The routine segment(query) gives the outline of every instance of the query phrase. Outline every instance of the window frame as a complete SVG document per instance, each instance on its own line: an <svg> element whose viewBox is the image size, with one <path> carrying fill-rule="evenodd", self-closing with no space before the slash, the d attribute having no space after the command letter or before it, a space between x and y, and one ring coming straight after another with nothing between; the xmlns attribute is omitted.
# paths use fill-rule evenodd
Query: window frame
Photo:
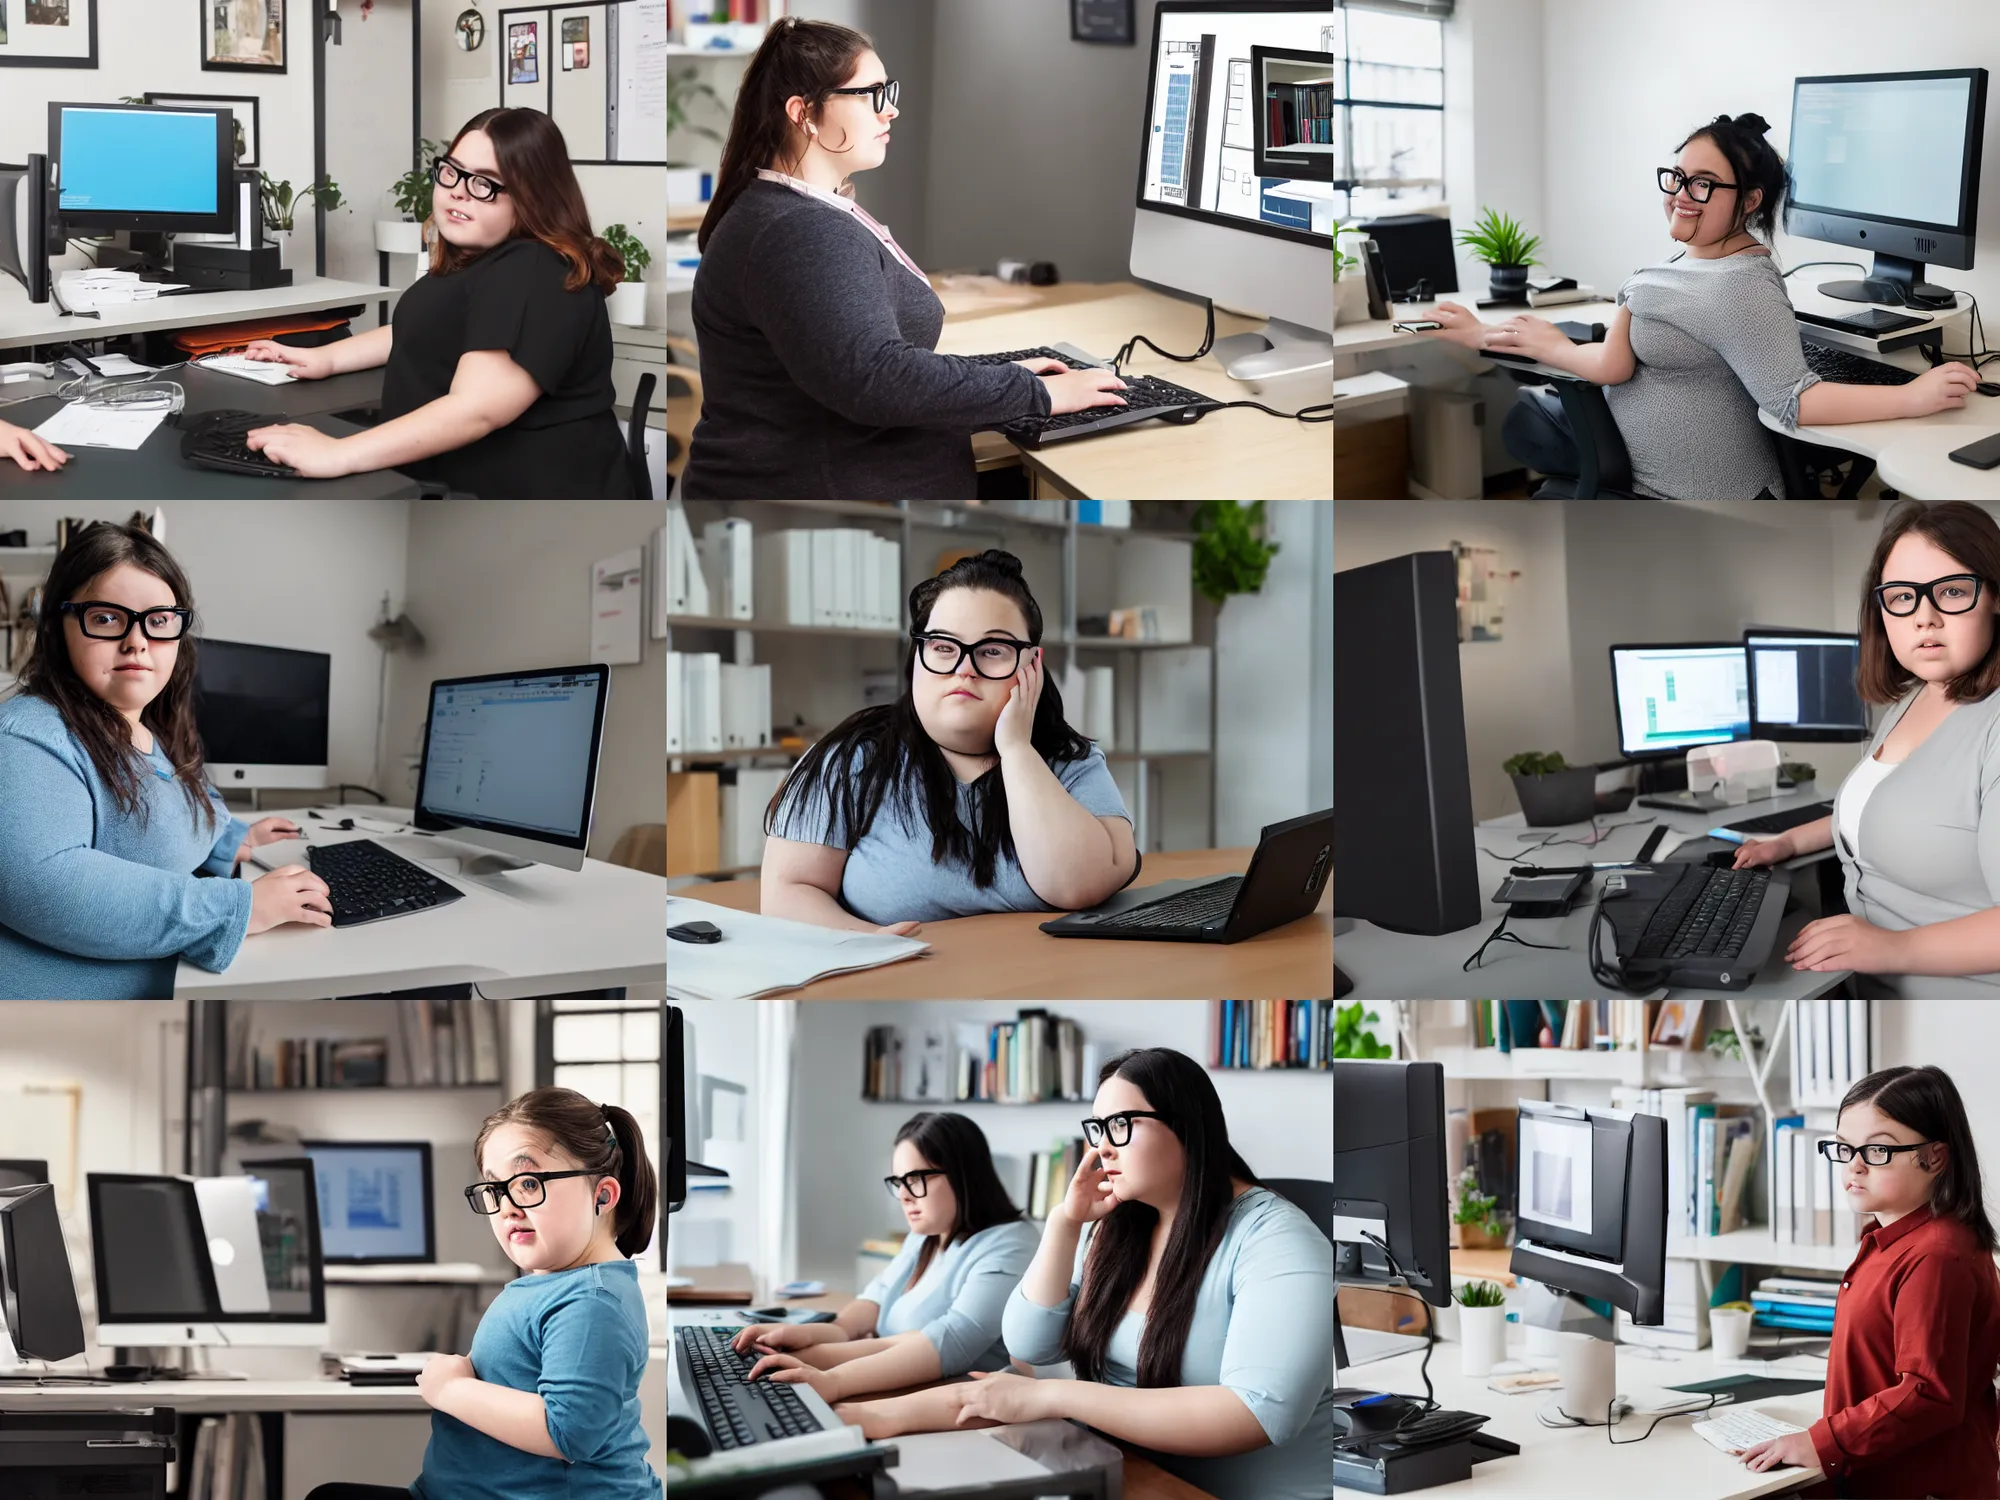
<svg viewBox="0 0 2000 1500"><path fill-rule="evenodd" d="M1410 201L1409 209L1416 210L1445 201L1448 134L1445 128L1447 70L1444 62L1443 29L1447 16L1419 12L1392 5L1354 7L1345 0L1335 0L1336 7L1343 13L1355 8L1374 9L1433 24L1439 28L1439 103L1433 104L1354 97L1352 75L1355 61L1351 27L1347 31L1346 48L1335 61L1334 106L1341 119L1344 151L1334 162L1333 190L1345 197L1345 212L1336 211L1336 223L1351 222L1355 213L1354 200L1357 190L1377 190L1385 187L1434 188L1434 195ZM1355 134L1353 112L1357 109L1395 109L1431 112L1439 115L1440 139L1438 178L1396 179L1389 184L1356 178L1354 166Z"/></svg>

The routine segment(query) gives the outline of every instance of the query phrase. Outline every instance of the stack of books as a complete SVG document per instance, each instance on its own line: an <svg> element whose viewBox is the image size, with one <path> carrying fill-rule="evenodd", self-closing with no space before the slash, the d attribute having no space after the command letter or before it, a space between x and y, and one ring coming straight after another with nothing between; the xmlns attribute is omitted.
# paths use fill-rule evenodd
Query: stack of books
<svg viewBox="0 0 2000 1500"><path fill-rule="evenodd" d="M1329 1000L1210 1001L1210 1068L1330 1068L1332 1053L1333 1003Z"/></svg>
<svg viewBox="0 0 2000 1500"><path fill-rule="evenodd" d="M1831 1335L1834 1324L1836 1298L1840 1284L1837 1279L1783 1276L1766 1278L1759 1282L1750 1299L1755 1312L1753 1321L1759 1326L1790 1331Z"/></svg>
<svg viewBox="0 0 2000 1500"><path fill-rule="evenodd" d="M910 1029L888 1024L869 1028L865 1036L863 1098L869 1100L1024 1103L1060 1100L1083 1101L1092 1097L1100 1058L1096 1044L1087 1044L1077 1023L1039 1008L1023 1008L1015 1020L986 1026L975 1023L932 1024Z"/></svg>

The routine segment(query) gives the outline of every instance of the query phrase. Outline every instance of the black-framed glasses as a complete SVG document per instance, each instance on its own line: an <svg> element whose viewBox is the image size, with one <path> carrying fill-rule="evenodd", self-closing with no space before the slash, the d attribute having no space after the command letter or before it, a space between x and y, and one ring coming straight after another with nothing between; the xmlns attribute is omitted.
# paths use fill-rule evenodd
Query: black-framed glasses
<svg viewBox="0 0 2000 1500"><path fill-rule="evenodd" d="M1657 168L1657 179L1660 190L1670 198L1685 188L1688 198L1699 204L1707 204L1715 188L1736 189L1739 185L1704 176L1687 177L1675 167Z"/></svg>
<svg viewBox="0 0 2000 1500"><path fill-rule="evenodd" d="M442 157L433 161L429 174L437 185L449 189L464 183L469 196L479 201L490 202L506 190L505 185L496 179L486 175L469 171L447 157Z"/></svg>
<svg viewBox="0 0 2000 1500"><path fill-rule="evenodd" d="M558 1171L542 1171L521 1173L502 1181L490 1181L473 1184L462 1191L475 1212L489 1216L498 1212L503 1198L524 1209L540 1206L546 1199L545 1182L576 1177L599 1177L607 1174L581 1169Z"/></svg>
<svg viewBox="0 0 2000 1500"><path fill-rule="evenodd" d="M1033 649L1034 643L1005 637L989 637L969 643L938 633L923 632L912 636L918 645L918 660L927 670L940 675L955 675L961 662L970 653L976 674L989 679L1004 679L1017 672L1021 650Z"/></svg>
<svg viewBox="0 0 2000 1500"><path fill-rule="evenodd" d="M927 1196L928 1178L947 1175L940 1169L922 1169L899 1176L886 1176L883 1180L885 1187L892 1196L898 1196L906 1190L912 1198L921 1199Z"/></svg>
<svg viewBox="0 0 2000 1500"><path fill-rule="evenodd" d="M60 612L75 616L84 635L92 639L121 641L127 637L136 621L148 641L178 640L184 636L193 612L186 607L166 607L137 611L103 601L71 601L60 605Z"/></svg>
<svg viewBox="0 0 2000 1500"><path fill-rule="evenodd" d="M1118 1112L1106 1117L1089 1117L1081 1122L1086 1142L1093 1148L1107 1143L1116 1148L1127 1145L1131 1137L1134 1120L1144 1118L1166 1121L1169 1117L1157 1112L1140 1110Z"/></svg>
<svg viewBox="0 0 2000 1500"><path fill-rule="evenodd" d="M1858 1153L1866 1165L1873 1167L1888 1166L1894 1154L1921 1150L1935 1142L1898 1145L1885 1145L1874 1143L1858 1146L1836 1140L1821 1140L1817 1145L1819 1153L1830 1161L1846 1165Z"/></svg>
<svg viewBox="0 0 2000 1500"><path fill-rule="evenodd" d="M896 106L899 97L900 85L898 80L890 79L873 85L829 90L829 95L869 95L872 111L880 115L887 106Z"/></svg>
<svg viewBox="0 0 2000 1500"><path fill-rule="evenodd" d="M1982 582L1976 574L1962 573L1939 578L1926 583L1910 581L1887 581L1874 590L1875 597L1885 612L1900 617L1913 614L1923 599L1929 599L1942 614L1959 614L1967 612L1977 606Z"/></svg>

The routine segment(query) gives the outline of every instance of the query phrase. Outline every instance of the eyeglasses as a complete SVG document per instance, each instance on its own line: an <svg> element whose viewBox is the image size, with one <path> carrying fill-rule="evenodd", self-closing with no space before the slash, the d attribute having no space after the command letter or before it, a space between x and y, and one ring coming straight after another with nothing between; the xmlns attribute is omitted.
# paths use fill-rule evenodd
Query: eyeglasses
<svg viewBox="0 0 2000 1500"><path fill-rule="evenodd" d="M466 170L448 157L435 159L430 169L430 176L435 183L449 190L463 181L470 196L478 201L490 202L506 190L505 185L492 177Z"/></svg>
<svg viewBox="0 0 2000 1500"><path fill-rule="evenodd" d="M1084 1119L1081 1123L1087 1143L1094 1148L1107 1143L1116 1148L1129 1144L1135 1119L1145 1118L1165 1121L1170 1117L1153 1111L1136 1110L1119 1112L1107 1117L1093 1117Z"/></svg>
<svg viewBox="0 0 2000 1500"><path fill-rule="evenodd" d="M185 633L193 611L183 607L158 608L144 611L133 611L117 605L99 601L74 601L61 604L59 612L75 616L83 634L91 639L123 641L137 621L145 638L151 641L179 640Z"/></svg>
<svg viewBox="0 0 2000 1500"><path fill-rule="evenodd" d="M882 113L886 106L896 106L899 97L900 85L898 80L892 79L868 86L828 90L830 95L870 95L871 109L878 114Z"/></svg>
<svg viewBox="0 0 2000 1500"><path fill-rule="evenodd" d="M1927 583L1904 581L1885 582L1874 590L1875 597L1887 613L1900 617L1914 614L1920 600L1928 598L1942 614L1966 613L1977 605L1982 581L1975 574L1963 573L1940 578Z"/></svg>
<svg viewBox="0 0 2000 1500"><path fill-rule="evenodd" d="M1866 1165L1873 1167L1888 1166L1894 1154L1921 1150L1936 1143L1930 1142L1902 1145L1871 1144L1856 1146L1838 1140L1823 1140L1818 1143L1819 1154L1831 1161L1846 1165L1858 1153Z"/></svg>
<svg viewBox="0 0 2000 1500"><path fill-rule="evenodd" d="M926 1169L911 1172L900 1177L891 1175L883 1179L884 1185L892 1196L897 1196L906 1190L912 1198L921 1199L927 1196L927 1178L946 1175L942 1170Z"/></svg>
<svg viewBox="0 0 2000 1500"><path fill-rule="evenodd" d="M603 1176L600 1172L579 1169L550 1172L533 1172L518 1174L506 1180L482 1182L466 1187L463 1191L468 1202L475 1212L489 1216L498 1212L503 1198L523 1210L539 1206L546 1200L545 1182L567 1178Z"/></svg>
<svg viewBox="0 0 2000 1500"><path fill-rule="evenodd" d="M1004 679L1017 672L1020 652L1033 647L1034 643L1001 637L989 637L969 644L946 635L924 632L912 636L919 645L918 660L931 672L941 675L955 674L961 662L970 654L977 674L988 679Z"/></svg>
<svg viewBox="0 0 2000 1500"><path fill-rule="evenodd" d="M1657 180L1661 191L1670 197L1685 188L1688 197L1697 204L1707 204L1715 188L1736 189L1738 185L1703 176L1687 177L1676 168L1662 167L1657 170Z"/></svg>

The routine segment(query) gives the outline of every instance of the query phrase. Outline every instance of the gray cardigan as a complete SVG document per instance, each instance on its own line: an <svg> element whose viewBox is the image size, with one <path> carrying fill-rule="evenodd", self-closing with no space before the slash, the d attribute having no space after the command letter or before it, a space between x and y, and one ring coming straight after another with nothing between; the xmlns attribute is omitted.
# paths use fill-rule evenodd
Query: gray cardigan
<svg viewBox="0 0 2000 1500"><path fill-rule="evenodd" d="M692 306L705 392L682 485L686 498L761 498L970 499L977 493L970 434L1051 409L1045 383L1018 365L987 366L933 353L945 316L937 296L852 215L775 183L754 180L712 233L697 272Z"/></svg>
<svg viewBox="0 0 2000 1500"><path fill-rule="evenodd" d="M1848 780L1836 795L1835 848L1842 863L1849 911L1885 929L1904 930L1965 916L2000 904L2000 692L1980 701L1961 704L1902 762L1876 785L1862 809L1858 852L1839 833L1839 798L1848 794ZM1901 998L2000 997L2000 973L1960 977L1876 975L1880 989ZM1872 758L1922 688L1920 683L1885 715L1867 749Z"/></svg>

